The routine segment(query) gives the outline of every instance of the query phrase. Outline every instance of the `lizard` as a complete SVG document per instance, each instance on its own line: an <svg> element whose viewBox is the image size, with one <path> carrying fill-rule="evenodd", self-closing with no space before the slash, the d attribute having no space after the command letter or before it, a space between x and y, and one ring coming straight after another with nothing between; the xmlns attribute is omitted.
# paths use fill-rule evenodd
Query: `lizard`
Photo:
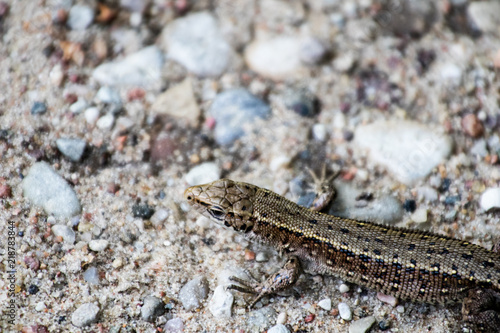
<svg viewBox="0 0 500 333"><path fill-rule="evenodd" d="M293 285L298 279L305 265L309 271L336 276L348 281L401 299L432 304L454 303L463 300L462 307L463 319L479 331L490 332L500 332L500 287L500 254L469 242L429 232L390 226L325 214L320 211L326 202L314 205L312 209L301 206L274 192L251 184L227 179L221 179L210 183L186 188L184 198L198 212L215 222L245 235L250 240L270 245L289 257L283 268L261 283L254 283L235 277L230 277L235 283L228 288L244 292L257 294L249 308L264 296L277 293Z"/></svg>

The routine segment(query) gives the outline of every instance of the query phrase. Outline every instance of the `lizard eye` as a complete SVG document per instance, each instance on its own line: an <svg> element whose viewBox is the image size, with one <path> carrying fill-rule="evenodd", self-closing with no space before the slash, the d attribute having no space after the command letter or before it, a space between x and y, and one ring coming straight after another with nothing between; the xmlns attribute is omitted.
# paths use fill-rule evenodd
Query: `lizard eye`
<svg viewBox="0 0 500 333"><path fill-rule="evenodd" d="M216 206L212 206L212 207L208 209L209 214L215 219L220 220L222 220L225 215L225 211L220 207Z"/></svg>

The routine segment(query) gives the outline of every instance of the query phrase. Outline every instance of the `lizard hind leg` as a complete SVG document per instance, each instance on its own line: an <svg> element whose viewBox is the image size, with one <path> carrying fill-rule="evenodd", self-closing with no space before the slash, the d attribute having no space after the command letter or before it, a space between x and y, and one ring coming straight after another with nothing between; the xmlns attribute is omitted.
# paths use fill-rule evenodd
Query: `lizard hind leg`
<svg viewBox="0 0 500 333"><path fill-rule="evenodd" d="M480 332L492 332L500 333L500 293L491 289L473 289L469 291L468 296L462 305L462 314L466 322L468 322Z"/></svg>
<svg viewBox="0 0 500 333"><path fill-rule="evenodd" d="M229 279L239 284L238 285L234 284L229 285L228 289L235 290L246 293L252 293L257 294L248 307L251 308L263 297L269 295L277 293L293 285L298 279L302 271L299 259L296 257L292 256L279 271L275 273L262 283L252 283L233 276Z"/></svg>

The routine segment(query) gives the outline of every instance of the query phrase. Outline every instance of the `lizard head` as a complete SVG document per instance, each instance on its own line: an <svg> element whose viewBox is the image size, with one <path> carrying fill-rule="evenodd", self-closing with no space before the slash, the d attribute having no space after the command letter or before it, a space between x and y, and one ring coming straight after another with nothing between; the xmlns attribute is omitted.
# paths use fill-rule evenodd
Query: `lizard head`
<svg viewBox="0 0 500 333"><path fill-rule="evenodd" d="M231 227L238 231L246 233L252 230L254 224L253 209L253 201L258 188L250 184L237 182L227 179L222 179L206 184L193 186L186 189L184 193L184 199L189 203L201 214L207 217L216 223Z"/></svg>

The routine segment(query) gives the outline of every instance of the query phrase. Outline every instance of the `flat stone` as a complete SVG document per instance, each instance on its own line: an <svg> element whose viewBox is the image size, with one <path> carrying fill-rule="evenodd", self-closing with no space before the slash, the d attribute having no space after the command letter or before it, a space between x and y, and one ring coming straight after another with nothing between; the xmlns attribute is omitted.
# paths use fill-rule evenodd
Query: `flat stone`
<svg viewBox="0 0 500 333"><path fill-rule="evenodd" d="M167 52L167 57L181 64L189 71L200 77L208 77L219 76L225 71L229 64L233 52L220 30L217 21L213 15L207 12L199 12L182 18L178 18L165 28L161 42L166 46Z"/></svg>
<svg viewBox="0 0 500 333"><path fill-rule="evenodd" d="M140 86L146 88L159 85L161 84L161 71L163 64L163 55L159 48L155 46L148 46L132 54L126 56L125 58L102 64L95 69L92 75L94 79L102 85L117 86Z"/></svg>
<svg viewBox="0 0 500 333"><path fill-rule="evenodd" d="M428 214L427 208L422 208L424 207L417 209L411 216L411 220L416 223L423 223L427 222Z"/></svg>
<svg viewBox="0 0 500 333"><path fill-rule="evenodd" d="M93 266L90 266L83 274L84 280L89 284L95 285L99 285L100 281L100 280L97 268Z"/></svg>
<svg viewBox="0 0 500 333"><path fill-rule="evenodd" d="M278 324L272 327L267 330L267 333L290 333L290 332L286 326L281 324Z"/></svg>
<svg viewBox="0 0 500 333"><path fill-rule="evenodd" d="M345 320L348 321L352 320L352 312L348 304L342 302L338 304L338 308L340 317Z"/></svg>
<svg viewBox="0 0 500 333"><path fill-rule="evenodd" d="M75 138L61 138L56 141L56 145L59 151L66 157L70 160L74 162L79 162L85 150L86 146L86 141L81 139Z"/></svg>
<svg viewBox="0 0 500 333"><path fill-rule="evenodd" d="M164 302L160 299L154 296L146 296L144 300L143 306L141 308L141 318L146 321L150 322L154 322L158 316L161 316L165 311L164 306Z"/></svg>
<svg viewBox="0 0 500 333"><path fill-rule="evenodd" d="M24 197L31 201L35 205L43 207L46 213L58 217L71 217L79 213L81 209L80 204L75 192L61 176L54 171L50 165L45 162L37 162L29 170L21 185L23 190Z"/></svg>
<svg viewBox="0 0 500 333"><path fill-rule="evenodd" d="M181 318L174 318L167 321L164 327L164 332L171 333L180 333L184 331L184 324Z"/></svg>
<svg viewBox="0 0 500 333"><path fill-rule="evenodd" d="M231 318L231 310L234 300L234 296L230 292L226 290L224 285L217 286L211 299L209 302L208 307L213 316L217 318L217 319L222 318Z"/></svg>
<svg viewBox="0 0 500 333"><path fill-rule="evenodd" d="M179 300L182 304L185 309L189 311L193 310L200 307L202 305L202 301L206 299L208 295L208 282L206 278L202 276L198 276L186 283L181 289L179 293Z"/></svg>
<svg viewBox="0 0 500 333"><path fill-rule="evenodd" d="M196 185L203 184L214 181L220 178L221 169L215 163L211 162L207 162L192 168L186 175L185 178L187 183L191 186Z"/></svg>
<svg viewBox="0 0 500 333"><path fill-rule="evenodd" d="M190 125L194 127L198 125L201 113L200 109L196 101L192 86L192 80L188 77L179 84L169 89L157 97L151 108L152 111L157 113L171 116L178 119L183 119Z"/></svg>
<svg viewBox="0 0 500 333"><path fill-rule="evenodd" d="M496 0L489 1L471 2L467 8L467 13L470 18L477 26L481 31L488 33L496 34L500 34L500 2Z"/></svg>
<svg viewBox="0 0 500 333"><path fill-rule="evenodd" d="M401 182L409 185L426 176L438 165L448 157L452 149L452 142L449 137L433 129L413 121L392 121L381 121L371 124L357 127L355 134L355 142L361 147L367 149L370 153L370 158L374 161L385 167Z"/></svg>
<svg viewBox="0 0 500 333"><path fill-rule="evenodd" d="M371 316L354 321L349 327L349 333L363 333L368 332L368 331L373 325L376 321L375 317Z"/></svg>
<svg viewBox="0 0 500 333"><path fill-rule="evenodd" d="M89 248L93 251L99 252L104 251L107 247L109 243L109 241L105 239L99 239L97 240L91 240L89 243Z"/></svg>
<svg viewBox="0 0 500 333"><path fill-rule="evenodd" d="M330 298L329 298L321 300L317 303L319 307L327 311L330 311L332 308L332 302Z"/></svg>
<svg viewBox="0 0 500 333"><path fill-rule="evenodd" d="M97 315L99 311L99 307L92 303L84 303L74 311L71 317L71 321L74 326L79 327L84 327L89 325L95 322L97 318Z"/></svg>

